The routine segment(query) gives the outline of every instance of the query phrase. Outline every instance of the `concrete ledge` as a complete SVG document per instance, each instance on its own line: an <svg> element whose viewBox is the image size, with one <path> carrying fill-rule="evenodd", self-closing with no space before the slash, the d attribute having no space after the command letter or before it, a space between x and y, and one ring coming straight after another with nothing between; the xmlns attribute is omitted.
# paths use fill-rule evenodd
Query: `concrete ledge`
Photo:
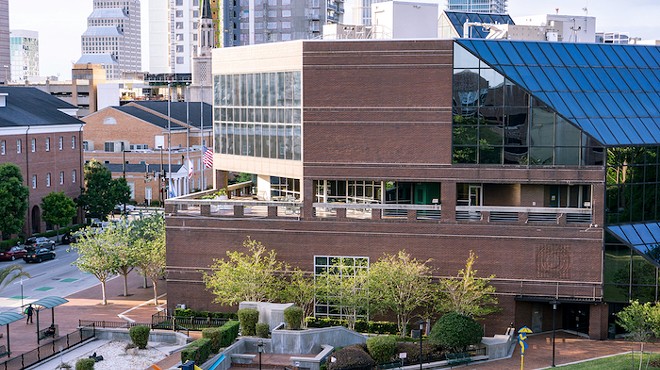
<svg viewBox="0 0 660 370"><path fill-rule="evenodd" d="M248 364L252 363L256 355L252 354L233 354L230 356L232 364L233 363L240 364Z"/></svg>
<svg viewBox="0 0 660 370"><path fill-rule="evenodd" d="M189 337L181 333L162 330L155 330L151 329L148 341L151 342L155 342L169 344L173 346L186 345L189 341ZM123 328L95 328L96 338L100 339L131 342L129 333L129 329Z"/></svg>
<svg viewBox="0 0 660 370"><path fill-rule="evenodd" d="M291 363L294 368L301 368L313 370L319 370L321 364L334 350L334 346L325 345L321 345L322 351L317 355L314 358L290 356Z"/></svg>

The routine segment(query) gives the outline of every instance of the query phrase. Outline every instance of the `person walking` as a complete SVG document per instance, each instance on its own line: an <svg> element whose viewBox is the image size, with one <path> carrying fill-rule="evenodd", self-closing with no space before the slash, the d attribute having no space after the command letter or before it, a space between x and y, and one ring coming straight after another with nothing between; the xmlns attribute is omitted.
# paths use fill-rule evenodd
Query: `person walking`
<svg viewBox="0 0 660 370"><path fill-rule="evenodd" d="M27 319L26 324L33 323L33 315L34 309L30 303L29 305L26 309L25 312L27 315Z"/></svg>

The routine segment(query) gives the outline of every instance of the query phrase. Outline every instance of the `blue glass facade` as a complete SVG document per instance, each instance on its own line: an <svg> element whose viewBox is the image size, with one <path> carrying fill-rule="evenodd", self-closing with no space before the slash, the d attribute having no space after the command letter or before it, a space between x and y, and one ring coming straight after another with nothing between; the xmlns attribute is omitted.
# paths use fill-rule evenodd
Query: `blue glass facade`
<svg viewBox="0 0 660 370"><path fill-rule="evenodd" d="M515 24L508 14L484 13L452 11L444 11L460 38L464 37L463 32L463 26L465 22L491 23L492 24ZM477 38L485 38L490 32L482 27L472 27L470 30L470 37Z"/></svg>

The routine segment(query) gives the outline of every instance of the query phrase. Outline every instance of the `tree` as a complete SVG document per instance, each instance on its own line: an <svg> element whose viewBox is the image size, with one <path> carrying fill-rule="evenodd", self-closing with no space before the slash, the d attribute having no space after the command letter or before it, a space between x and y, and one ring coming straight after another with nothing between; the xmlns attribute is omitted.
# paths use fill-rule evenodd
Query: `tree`
<svg viewBox="0 0 660 370"><path fill-rule="evenodd" d="M112 251L116 246L113 233L98 230L94 228L87 227L81 231L76 243L71 244L71 249L75 249L78 253L78 259L72 264L78 267L81 271L90 273L100 281L102 290L102 304L107 305L106 290L106 281L113 275L117 269L114 258L111 257Z"/></svg>
<svg viewBox="0 0 660 370"><path fill-rule="evenodd" d="M642 304L635 300L628 306L616 314L617 317L616 322L630 334L630 339L634 341L640 342L640 352L641 352L639 369L641 369L642 365L644 343L648 341L654 331L654 326L656 332L660 332L660 328L653 322L658 319L657 307L653 307L649 302Z"/></svg>
<svg viewBox="0 0 660 370"><path fill-rule="evenodd" d="M16 280L22 277L30 278L30 274L24 271L20 265L11 265L0 269L0 289L4 288L11 283Z"/></svg>
<svg viewBox="0 0 660 370"><path fill-rule="evenodd" d="M432 299L434 293L431 282L431 269L428 265L430 260L421 262L413 258L403 250L394 255L387 254L370 266L369 275L370 309L376 312L383 312L390 311L396 314L398 327L401 336L405 336L407 332L407 327L413 312L418 309L426 306Z"/></svg>
<svg viewBox="0 0 660 370"><path fill-rule="evenodd" d="M440 280L441 289L443 293L443 300L441 301L442 311L447 312L454 311L460 314L476 318L480 318L498 310L496 306L498 299L494 296L495 288L489 284L490 279L494 278L494 274L487 278L480 278L476 277L477 271L473 267L477 257L471 250L469 256L466 262L465 268L460 270L456 278L446 278Z"/></svg>
<svg viewBox="0 0 660 370"><path fill-rule="evenodd" d="M137 249L132 242L132 234L130 228L125 219L121 222L117 223L113 223L102 232L109 234L105 236L110 240L114 240L114 246L109 252L109 257L113 259L112 264L117 267L115 272L121 275L124 281L124 296L128 296L128 274L133 270L137 263L138 256Z"/></svg>
<svg viewBox="0 0 660 370"><path fill-rule="evenodd" d="M280 300L283 302L292 302L302 309L303 313L302 321L302 325L305 326L305 318L313 315L315 294L315 289L313 276L309 276L299 269L298 268L287 272L288 277L283 284L280 295Z"/></svg>
<svg viewBox="0 0 660 370"><path fill-rule="evenodd" d="M11 234L18 234L22 229L25 221L28 204L28 198L29 190L23 183L23 179L20 168L16 165L12 163L0 164L0 216L0 229L3 239L9 238Z"/></svg>
<svg viewBox="0 0 660 370"><path fill-rule="evenodd" d="M158 281L163 275L165 271L166 259L165 224L164 216L160 213L131 222L130 233L132 237L130 243L133 245L136 259L135 263L145 277L151 280L153 289L154 299L154 305L158 305Z"/></svg>
<svg viewBox="0 0 660 370"><path fill-rule="evenodd" d="M345 259L339 258L334 265L330 267L323 274L316 276L316 289L317 301L324 302L339 309L342 318L346 320L349 329L354 330L357 319L362 316L368 316L369 301L368 278L368 273L366 268L351 265L352 259Z"/></svg>
<svg viewBox="0 0 660 370"><path fill-rule="evenodd" d="M431 343L442 346L456 352L463 352L468 346L480 343L483 335L483 328L473 318L456 312L451 312L442 316L433 327L430 334L429 339Z"/></svg>
<svg viewBox="0 0 660 370"><path fill-rule="evenodd" d="M276 297L279 278L283 270L283 264L276 259L276 251L267 249L259 242L249 238L243 242L243 247L247 249L247 253L236 251L227 251L227 259L215 259L213 265L210 266L212 273L204 273L203 278L207 289L214 294L214 302L226 305L233 305L243 301L272 301Z"/></svg>
<svg viewBox="0 0 660 370"><path fill-rule="evenodd" d="M76 214L76 203L62 192L52 192L43 198L41 206L43 213L43 219L48 223L52 225L56 225L58 230L62 226L68 225Z"/></svg>
<svg viewBox="0 0 660 370"><path fill-rule="evenodd" d="M107 219L107 215L114 209L115 205L127 202L130 198L131 194L131 190L124 178L112 179L112 174L104 165L94 159L86 164L84 169L85 179L85 187L79 199L79 205L85 209L90 216L104 220Z"/></svg>

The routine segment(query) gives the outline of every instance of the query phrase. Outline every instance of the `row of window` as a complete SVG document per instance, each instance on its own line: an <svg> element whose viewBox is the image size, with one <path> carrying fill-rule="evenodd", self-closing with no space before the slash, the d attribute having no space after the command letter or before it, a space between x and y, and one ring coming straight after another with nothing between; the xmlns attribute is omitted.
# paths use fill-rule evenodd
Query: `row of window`
<svg viewBox="0 0 660 370"><path fill-rule="evenodd" d="M5 140L0 141L0 155L6 155L8 148L6 139ZM23 144L22 139L16 139L16 153L22 153L23 149ZM36 152L38 148L37 138L31 138L31 152ZM51 146L50 137L45 137L45 151L48 152L51 150ZM58 150L63 150L64 146L64 137L60 136L58 140ZM71 148L76 150L76 136L71 136Z"/></svg>
<svg viewBox="0 0 660 370"><path fill-rule="evenodd" d="M32 188L37 190L38 186L38 175L34 174L36 175L32 175ZM51 174L50 172L45 175L45 186L47 187L51 187ZM59 183L60 185L64 185L65 178L65 174L64 171L60 171L59 176ZM76 183L77 179L77 172L74 168L71 173L71 179L72 183Z"/></svg>

